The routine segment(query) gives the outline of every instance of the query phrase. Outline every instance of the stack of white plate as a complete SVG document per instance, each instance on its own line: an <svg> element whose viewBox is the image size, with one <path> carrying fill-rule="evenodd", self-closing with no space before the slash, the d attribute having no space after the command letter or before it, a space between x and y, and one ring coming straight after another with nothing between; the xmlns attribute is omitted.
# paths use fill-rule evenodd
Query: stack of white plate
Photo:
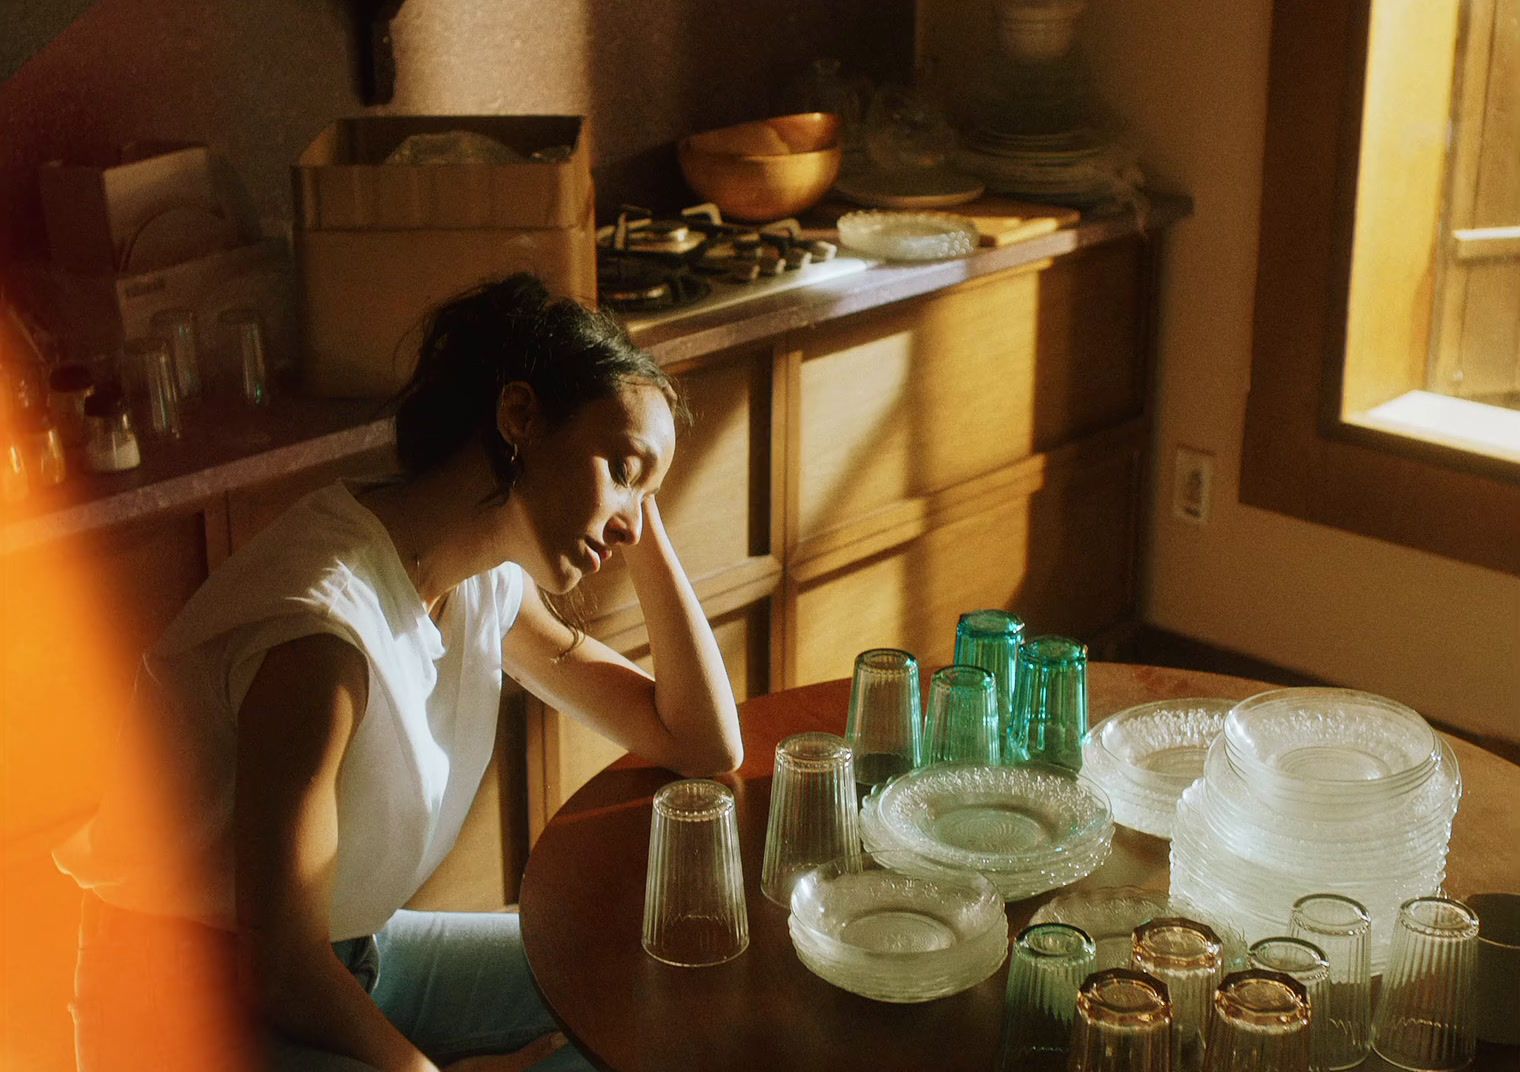
<svg viewBox="0 0 1520 1072"><path fill-rule="evenodd" d="M1178 799L1186 788L1203 773L1205 757L1212 742L1220 733L1233 702L1223 699L1187 698L1147 703L1116 713L1094 727L1083 744L1083 773L1098 783L1110 797L1115 823L1162 838L1170 838Z"/></svg>
<svg viewBox="0 0 1520 1072"><path fill-rule="evenodd" d="M1001 898L988 880L973 872L934 869L926 873L921 861L908 861L888 852L869 857L836 861L805 872L794 888L789 929L798 958L809 970L837 986L879 1001L904 1003L925 1001L963 991L989 977L1001 964L1008 950L1008 925Z"/></svg>
<svg viewBox="0 0 1520 1072"><path fill-rule="evenodd" d="M1379 696L1343 689L1284 689L1261 694L1234 706L1206 758L1203 776L1183 793L1174 818L1171 857L1171 894L1232 920L1251 941L1285 932L1293 901L1310 893L1336 893L1363 903L1373 919L1372 959L1375 973L1386 963L1399 904L1408 899L1437 892L1443 880L1451 827L1462 789L1454 754L1415 711Z"/></svg>
<svg viewBox="0 0 1520 1072"><path fill-rule="evenodd" d="M1109 801L1095 782L1063 769L1040 765L1006 767L975 764L946 764L916 769L882 784L868 796L862 808L861 833L867 851L897 851L926 871L948 867L980 872L992 882L1006 901L1018 900L1074 882L1095 870L1108 856L1114 831Z"/></svg>

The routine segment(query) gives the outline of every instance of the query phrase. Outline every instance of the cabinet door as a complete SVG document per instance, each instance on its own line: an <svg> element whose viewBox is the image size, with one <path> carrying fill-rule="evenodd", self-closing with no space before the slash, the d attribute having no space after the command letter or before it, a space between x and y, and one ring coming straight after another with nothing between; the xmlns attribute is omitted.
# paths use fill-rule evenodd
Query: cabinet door
<svg viewBox="0 0 1520 1072"><path fill-rule="evenodd" d="M1046 268L1008 271L940 293L795 334L802 357L798 387L796 516L792 523L794 545L868 521L873 513L907 500L929 496L1140 415L1144 410L1141 253L1136 242L1120 242L1065 257Z"/></svg>

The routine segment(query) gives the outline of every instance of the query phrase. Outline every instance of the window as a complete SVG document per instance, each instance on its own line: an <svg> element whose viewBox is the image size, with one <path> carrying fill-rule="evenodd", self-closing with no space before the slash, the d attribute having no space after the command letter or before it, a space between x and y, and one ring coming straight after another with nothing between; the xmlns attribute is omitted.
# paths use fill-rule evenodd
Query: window
<svg viewBox="0 0 1520 1072"><path fill-rule="evenodd" d="M1520 0L1277 0L1274 11L1253 359L1241 477L1243 502L1520 575L1520 409L1508 408L1520 386L1520 262L1513 233L1520 209Z"/></svg>

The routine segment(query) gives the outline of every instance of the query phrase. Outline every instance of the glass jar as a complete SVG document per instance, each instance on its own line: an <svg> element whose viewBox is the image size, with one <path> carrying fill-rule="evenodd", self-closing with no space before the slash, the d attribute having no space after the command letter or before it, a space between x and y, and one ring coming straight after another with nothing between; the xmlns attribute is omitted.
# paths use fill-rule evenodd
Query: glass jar
<svg viewBox="0 0 1520 1072"><path fill-rule="evenodd" d="M125 398L117 390L101 390L91 395L85 405L86 435L84 451L87 464L92 471L99 473L115 473L136 468L141 462L140 451Z"/></svg>
<svg viewBox="0 0 1520 1072"><path fill-rule="evenodd" d="M48 379L48 407L65 447L73 447L84 443L86 429L85 404L94 389L93 379L87 366L77 362L66 362L53 367Z"/></svg>

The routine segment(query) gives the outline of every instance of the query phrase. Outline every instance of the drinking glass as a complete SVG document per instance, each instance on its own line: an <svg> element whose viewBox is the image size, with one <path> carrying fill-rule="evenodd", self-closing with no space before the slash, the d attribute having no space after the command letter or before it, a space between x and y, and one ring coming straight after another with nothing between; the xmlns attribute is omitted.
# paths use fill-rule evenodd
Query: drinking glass
<svg viewBox="0 0 1520 1072"><path fill-rule="evenodd" d="M979 667L952 665L934 672L931 679L920 761L925 765L947 762L996 764L999 759L995 684L991 673Z"/></svg>
<svg viewBox="0 0 1520 1072"><path fill-rule="evenodd" d="M1172 1072L1172 1010L1166 985L1151 975L1129 969L1117 968L1091 974L1078 989L1068 1067L1069 1072Z"/></svg>
<svg viewBox="0 0 1520 1072"><path fill-rule="evenodd" d="M859 811L856 805L853 753L844 739L829 733L811 732L792 735L777 744L761 882L762 893L775 903L789 908L793 888L799 876L813 867L839 858L860 859Z"/></svg>
<svg viewBox="0 0 1520 1072"><path fill-rule="evenodd" d="M1304 988L1309 1006L1310 1072L1326 1072L1330 1067L1327 1049L1329 1038L1321 1025L1329 1001L1330 967L1324 952L1309 942L1292 937L1267 937L1250 946L1251 967L1289 975Z"/></svg>
<svg viewBox="0 0 1520 1072"><path fill-rule="evenodd" d="M236 368L240 396L248 405L261 406L268 403L270 392L268 365L262 323L257 310L245 308L230 308L219 314L218 321L222 329L230 365Z"/></svg>
<svg viewBox="0 0 1520 1072"><path fill-rule="evenodd" d="M954 655L954 663L982 667L992 674L995 682L999 730L999 749L1002 762L1009 763L1021 752L1024 740L1024 727L1014 727L1011 720L1016 654L1022 639L1025 624L1016 616L1003 610L980 610L961 615L958 622Z"/></svg>
<svg viewBox="0 0 1520 1072"><path fill-rule="evenodd" d="M179 396L182 401L198 397L201 392L199 346L195 313L182 307L159 310L150 317L150 326L153 332L163 338L169 347L175 372Z"/></svg>
<svg viewBox="0 0 1520 1072"><path fill-rule="evenodd" d="M161 439L179 439L182 433L178 379L168 344L156 336L129 340L123 345L121 375L124 389L139 424L148 434Z"/></svg>
<svg viewBox="0 0 1520 1072"><path fill-rule="evenodd" d="M1314 1013L1320 1024L1317 1040L1329 1069L1343 1069L1356 1066L1366 1058L1370 1044L1371 996L1371 917L1364 906L1349 898L1333 894L1312 894L1295 901L1289 918L1289 934L1317 946L1326 956L1330 969L1329 999L1327 1005Z"/></svg>
<svg viewBox="0 0 1520 1072"><path fill-rule="evenodd" d="M1227 975L1212 998L1213 1014L1210 1022L1204 1072L1308 1072L1310 1057L1310 1000L1303 986L1285 973L1253 968Z"/></svg>
<svg viewBox="0 0 1520 1072"><path fill-rule="evenodd" d="M1086 673L1087 649L1077 641L1057 636L1041 636L1020 644L1016 659L1011 725L1026 727L1019 755L1008 761L1042 761L1080 772L1082 762L1082 741L1088 729L1088 709Z"/></svg>
<svg viewBox="0 0 1520 1072"><path fill-rule="evenodd" d="M1477 913L1480 923L1475 971L1474 1003L1477 1017L1477 1037L1482 1040L1511 1046L1520 1045L1520 893L1477 893L1466 898L1466 903Z"/></svg>
<svg viewBox="0 0 1520 1072"><path fill-rule="evenodd" d="M1384 975L1378 1007L1372 1026L1373 1049L1387 1061L1402 1068L1430 1072L1463 1068L1472 1061L1476 1051L1476 1022L1473 1006L1473 980L1480 921L1469 905L1444 897L1424 897L1407 900L1400 908L1394 931L1389 966Z"/></svg>
<svg viewBox="0 0 1520 1072"><path fill-rule="evenodd" d="M1178 916L1161 916L1137 926L1132 935L1131 966L1161 980L1168 988L1176 1029L1179 1062L1182 1068L1195 1068L1204 1045L1210 1007L1215 990L1223 975L1223 943L1210 926Z"/></svg>
<svg viewBox="0 0 1520 1072"><path fill-rule="evenodd" d="M689 779L668 784L655 795L651 827L642 939L643 948L655 959L678 966L702 966L722 963L744 952L749 940L734 797L726 786L706 779Z"/></svg>
<svg viewBox="0 0 1520 1072"><path fill-rule="evenodd" d="M1071 1039L1077 989L1092 971L1097 950L1091 937L1077 927L1059 923L1033 924L1019 933L1014 944L1006 991L1000 1069L1004 1072L1030 1072L1041 1067L1064 1068L1066 1051Z"/></svg>
<svg viewBox="0 0 1520 1072"><path fill-rule="evenodd" d="M919 667L914 655L898 649L878 648L861 652L855 659L846 735L846 739L854 753L855 778L861 786L872 787L918 766L921 728L921 697Z"/></svg>

